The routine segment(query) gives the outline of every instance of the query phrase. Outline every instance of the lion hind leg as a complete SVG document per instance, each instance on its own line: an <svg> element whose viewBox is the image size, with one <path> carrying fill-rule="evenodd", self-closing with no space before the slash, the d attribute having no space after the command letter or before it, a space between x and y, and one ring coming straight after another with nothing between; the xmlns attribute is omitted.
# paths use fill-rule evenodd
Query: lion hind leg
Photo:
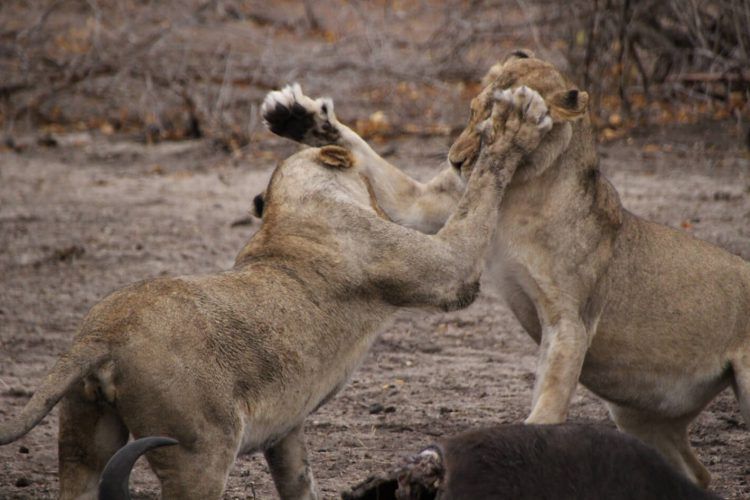
<svg viewBox="0 0 750 500"><path fill-rule="evenodd" d="M188 448L178 445L152 450L146 455L150 466L161 482L161 499L166 500L217 500L221 498L232 466L235 460L237 444L232 439L201 440L196 446Z"/></svg>
<svg viewBox="0 0 750 500"><path fill-rule="evenodd" d="M116 451L127 442L129 431L113 407L86 394L82 383L80 388L75 389L62 400L60 411L59 436L59 443L58 447L60 476L60 496L61 500L96 498L99 477L107 462Z"/></svg>
<svg viewBox="0 0 750 500"><path fill-rule="evenodd" d="M693 482L706 489L710 483L711 475L698 459L689 443L687 428L694 417L690 416L678 418L667 418L609 403L608 407L613 418L619 429L632 435L657 449L664 457L670 463Z"/></svg>

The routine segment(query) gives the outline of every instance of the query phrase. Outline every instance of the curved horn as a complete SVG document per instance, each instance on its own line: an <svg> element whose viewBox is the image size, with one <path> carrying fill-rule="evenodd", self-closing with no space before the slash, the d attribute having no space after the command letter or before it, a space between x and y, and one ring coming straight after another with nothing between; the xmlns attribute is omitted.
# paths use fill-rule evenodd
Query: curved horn
<svg viewBox="0 0 750 500"><path fill-rule="evenodd" d="M141 455L152 449L163 446L179 444L177 440L166 437L145 437L131 442L116 452L107 463L100 478L98 500L130 500L128 484L131 471L135 463Z"/></svg>

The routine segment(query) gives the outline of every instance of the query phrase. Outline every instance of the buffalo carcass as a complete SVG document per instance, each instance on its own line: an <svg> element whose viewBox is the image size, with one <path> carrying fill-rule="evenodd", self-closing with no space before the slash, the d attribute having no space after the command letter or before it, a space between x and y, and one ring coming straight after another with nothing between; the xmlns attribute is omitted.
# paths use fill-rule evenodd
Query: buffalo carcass
<svg viewBox="0 0 750 500"><path fill-rule="evenodd" d="M487 500L491 499L570 500L666 500L719 499L715 495L696 486L675 470L653 449L630 436L599 425L558 424L554 425L504 425L472 430L441 441L404 460L402 464L388 474L371 477L340 495L345 500ZM155 447L176 443L170 438L151 437L133 441L117 452L106 466L100 484L100 500L129 500L127 483L131 468L140 455Z"/></svg>
<svg viewBox="0 0 750 500"><path fill-rule="evenodd" d="M718 499L715 495L696 486L669 465L655 450L632 437L615 430L595 425L559 424L555 425L505 425L473 430L443 440L406 459L400 466L385 476L374 476L341 495L344 500L431 500L548 499L635 500Z"/></svg>

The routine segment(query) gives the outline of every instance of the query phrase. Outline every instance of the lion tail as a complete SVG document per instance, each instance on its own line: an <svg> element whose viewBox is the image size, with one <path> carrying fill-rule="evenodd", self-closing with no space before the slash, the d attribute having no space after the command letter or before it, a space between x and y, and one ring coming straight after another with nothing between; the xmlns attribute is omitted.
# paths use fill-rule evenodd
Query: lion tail
<svg viewBox="0 0 750 500"><path fill-rule="evenodd" d="M69 351L60 357L53 368L37 391L33 395L18 416L7 422L0 423L0 445L11 443L27 433L41 421L70 389L77 382L108 359L110 354L107 346L100 342L91 343L75 343Z"/></svg>

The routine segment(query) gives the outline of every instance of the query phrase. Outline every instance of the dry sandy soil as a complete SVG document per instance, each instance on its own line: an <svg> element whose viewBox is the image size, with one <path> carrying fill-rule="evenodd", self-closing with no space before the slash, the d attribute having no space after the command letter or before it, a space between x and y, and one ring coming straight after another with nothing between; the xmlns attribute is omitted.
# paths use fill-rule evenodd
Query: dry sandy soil
<svg viewBox="0 0 750 500"><path fill-rule="evenodd" d="M259 225L245 221L252 197L262 189L276 161L295 151L293 144L267 137L244 155L228 159L203 142L167 143L149 146L83 135L62 138L57 148L31 148L22 153L0 152L0 420L17 413L60 353L65 351L84 313L108 292L136 280L162 275L212 272L232 266L234 255ZM398 458L442 436L481 424L520 422L529 410L536 349L494 291L486 285L480 299L467 310L446 314L404 311L384 333L347 388L306 422L312 466L325 499L336 497L339 491L375 472L384 471ZM667 131L643 131L629 139L600 147L603 168L619 190L625 206L642 216L692 232L750 260L750 160L730 126L719 123ZM750 498L750 435L730 391L725 391L702 413L691 430L691 441L714 477L713 490L727 498ZM16 443L0 448L0 498L48 498L57 495L56 437L57 410ZM381 149L416 177L425 178L437 171L448 146L447 138L396 141ZM275 498L272 482L261 456L238 458L228 484L226 498ZM580 386L569 417L575 421L609 423L606 409L598 399ZM156 498L159 486L142 463L133 475L132 487L138 498Z"/></svg>

